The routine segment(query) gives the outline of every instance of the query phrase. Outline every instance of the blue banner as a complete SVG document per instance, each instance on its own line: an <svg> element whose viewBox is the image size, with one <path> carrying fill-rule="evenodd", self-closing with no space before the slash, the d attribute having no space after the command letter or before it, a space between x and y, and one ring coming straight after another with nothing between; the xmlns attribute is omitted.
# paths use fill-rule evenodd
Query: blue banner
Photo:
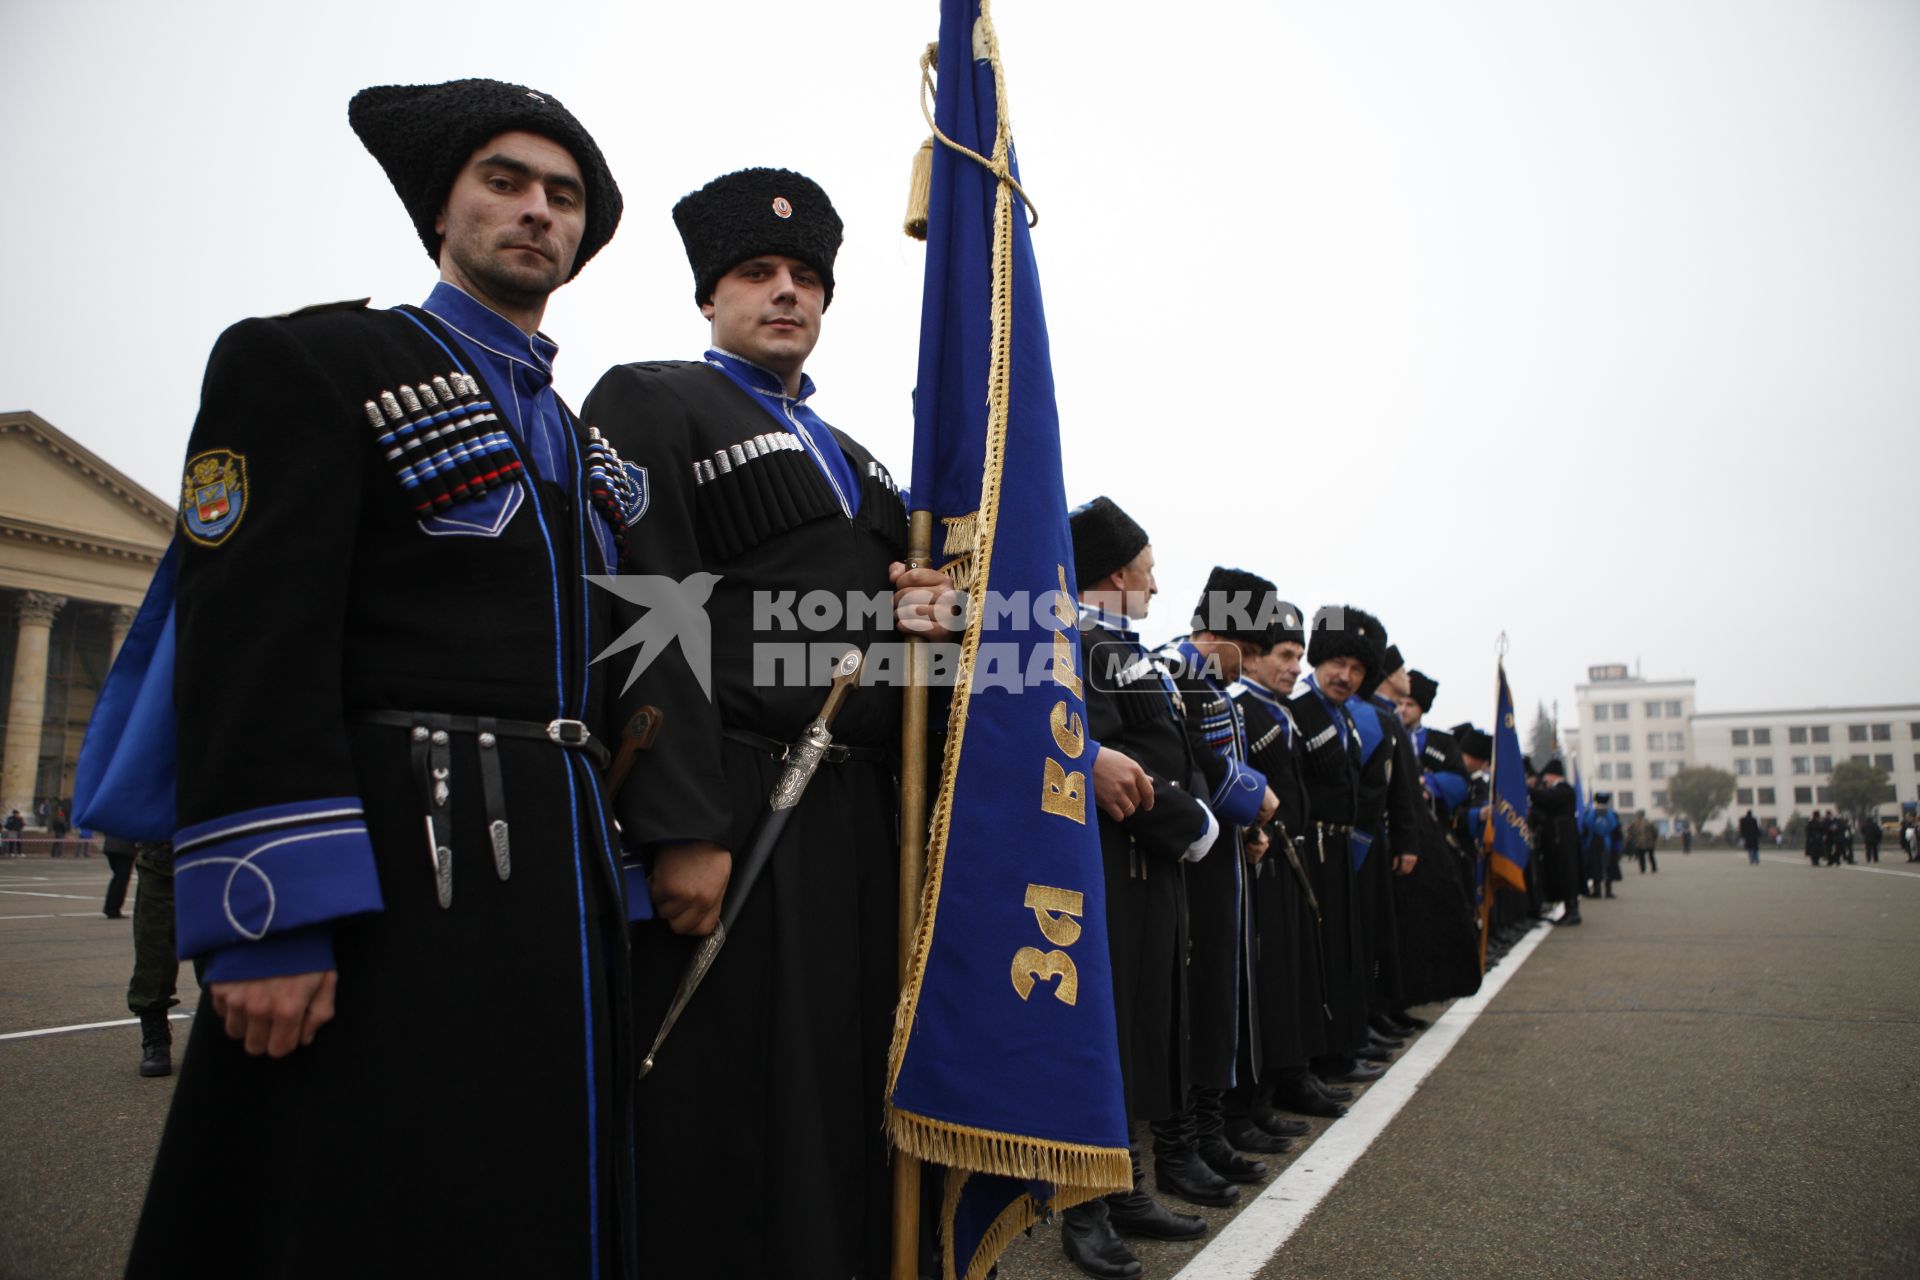
<svg viewBox="0 0 1920 1280"><path fill-rule="evenodd" d="M1512 697L1502 661L1498 669L1498 689L1494 736L1494 754L1491 784L1492 801L1489 807L1490 839L1489 848L1492 873L1515 889L1524 890L1526 870L1532 857L1532 833L1527 821L1530 809L1523 755L1517 735Z"/></svg>
<svg viewBox="0 0 1920 1280"><path fill-rule="evenodd" d="M1104 883L1090 780L1097 745L1086 737L1070 537L1047 335L1024 198L1008 131L997 110L1004 85L994 33L977 0L943 0L932 172L915 418L913 505L934 515L934 557L975 600L961 648L928 840L927 886L890 1058L889 1133L903 1151L949 1168L941 1233L949 1275L983 1276L1008 1241L1045 1212L1131 1185L1105 922ZM989 595L1020 607L979 608Z"/></svg>
<svg viewBox="0 0 1920 1280"><path fill-rule="evenodd" d="M1579 833L1584 837L1588 830L1592 814L1591 797L1581 777L1577 760L1572 765L1573 774L1572 783L1576 798L1576 826Z"/></svg>
<svg viewBox="0 0 1920 1280"><path fill-rule="evenodd" d="M74 821L79 827L134 841L171 841L175 832L176 739L173 694L175 639L174 588L177 571L177 545L169 545L96 700L77 762L74 783Z"/></svg>

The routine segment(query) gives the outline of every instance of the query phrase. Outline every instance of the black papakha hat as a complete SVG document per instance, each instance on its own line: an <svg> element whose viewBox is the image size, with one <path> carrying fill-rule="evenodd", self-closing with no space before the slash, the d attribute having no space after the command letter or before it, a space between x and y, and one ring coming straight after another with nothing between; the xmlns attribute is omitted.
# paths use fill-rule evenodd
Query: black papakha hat
<svg viewBox="0 0 1920 1280"><path fill-rule="evenodd" d="M1612 792L1597 792L1593 794L1592 800L1595 805L1603 806L1610 805L1612 800Z"/></svg>
<svg viewBox="0 0 1920 1280"><path fill-rule="evenodd" d="M1150 542L1146 531L1109 498L1100 496L1073 510L1068 517L1074 552L1076 584L1083 592L1091 584L1130 564Z"/></svg>
<svg viewBox="0 0 1920 1280"><path fill-rule="evenodd" d="M1565 777L1566 771L1564 763L1558 756L1550 759L1540 771L1543 774L1555 774Z"/></svg>
<svg viewBox="0 0 1920 1280"><path fill-rule="evenodd" d="M1309 665L1317 666L1333 658L1349 657L1361 661L1369 679L1382 663L1385 630L1377 618L1353 606L1322 607L1315 615L1307 655Z"/></svg>
<svg viewBox="0 0 1920 1280"><path fill-rule="evenodd" d="M1303 612L1296 604L1283 600L1275 600L1276 612L1268 626L1264 642L1269 650L1283 643L1292 643L1305 647L1307 642Z"/></svg>
<svg viewBox="0 0 1920 1280"><path fill-rule="evenodd" d="M1389 645L1384 649L1381 671L1383 676L1390 676L1406 666L1404 658L1396 645Z"/></svg>
<svg viewBox="0 0 1920 1280"><path fill-rule="evenodd" d="M1410 696L1421 708L1423 715L1431 711L1433 702L1438 690L1438 682L1416 669L1409 672Z"/></svg>
<svg viewBox="0 0 1920 1280"><path fill-rule="evenodd" d="M1191 621L1191 630L1196 633L1203 631L1238 642L1264 648L1268 645L1267 631L1274 607L1279 603L1275 586L1271 581L1245 570L1216 566L1211 571Z"/></svg>
<svg viewBox="0 0 1920 1280"><path fill-rule="evenodd" d="M833 265L843 238L843 225L822 187L803 175L785 169L750 168L723 175L679 200L671 211L694 274L696 303L710 303L716 283L732 268L755 255L775 254L803 261L820 274L824 291L822 311L830 304L834 290Z"/></svg>
<svg viewBox="0 0 1920 1280"><path fill-rule="evenodd" d="M1494 743L1490 734L1475 727L1470 722L1456 727L1451 731L1461 749L1463 755L1470 755L1476 758L1491 761L1494 754Z"/></svg>
<svg viewBox="0 0 1920 1280"><path fill-rule="evenodd" d="M546 137L567 149L579 167L585 188L585 223L569 280L611 239L621 217L624 201L602 154L586 128L556 99L526 87L489 79L463 79L436 85L371 87L358 92L349 103L349 124L389 177L430 256L438 262L442 237L434 226L454 180L476 148L502 132L525 131Z"/></svg>

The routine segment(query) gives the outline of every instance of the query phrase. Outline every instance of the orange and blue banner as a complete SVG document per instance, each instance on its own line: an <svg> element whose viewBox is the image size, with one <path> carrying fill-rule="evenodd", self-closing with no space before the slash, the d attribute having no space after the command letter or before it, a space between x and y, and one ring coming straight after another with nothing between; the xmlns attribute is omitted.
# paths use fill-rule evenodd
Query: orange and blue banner
<svg viewBox="0 0 1920 1280"><path fill-rule="evenodd" d="M1513 888L1524 892L1526 872L1532 856L1532 834L1528 822L1530 806L1523 753L1518 740L1513 700L1502 660L1498 669L1498 690L1494 734L1494 753L1488 812L1488 847L1492 873Z"/></svg>

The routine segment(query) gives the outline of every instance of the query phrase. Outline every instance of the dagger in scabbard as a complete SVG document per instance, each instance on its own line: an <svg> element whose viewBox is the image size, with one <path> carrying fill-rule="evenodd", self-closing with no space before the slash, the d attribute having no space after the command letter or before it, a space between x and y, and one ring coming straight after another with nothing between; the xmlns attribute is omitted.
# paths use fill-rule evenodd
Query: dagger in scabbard
<svg viewBox="0 0 1920 1280"><path fill-rule="evenodd" d="M625 783L637 761L639 753L652 747L660 732L664 717L658 708L649 704L639 708L629 720L623 731L620 745L609 767L606 779L606 788L608 796L617 795Z"/></svg>
<svg viewBox="0 0 1920 1280"><path fill-rule="evenodd" d="M786 749L783 768L771 792L767 808L757 822L743 858L736 863L723 899L719 924L700 943L688 965L654 1039L637 1073L643 1079L652 1069L656 1055L715 960L811 778L833 744L831 725L858 679L863 657L858 649L849 649L834 663L832 685L820 711L795 743Z"/></svg>

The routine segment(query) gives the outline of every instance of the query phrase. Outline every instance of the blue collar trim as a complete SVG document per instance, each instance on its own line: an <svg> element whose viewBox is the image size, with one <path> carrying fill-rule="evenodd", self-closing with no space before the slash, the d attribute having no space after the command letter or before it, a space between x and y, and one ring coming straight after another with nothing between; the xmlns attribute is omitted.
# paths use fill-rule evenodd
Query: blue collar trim
<svg viewBox="0 0 1920 1280"><path fill-rule="evenodd" d="M786 391L786 382L782 376L723 349L709 348L704 355L705 362L718 368L755 393L804 405L815 392L815 385L811 377L803 372L798 396L789 396Z"/></svg>
<svg viewBox="0 0 1920 1280"><path fill-rule="evenodd" d="M527 334L507 319L448 282L439 281L423 304L423 309L434 315L470 342L509 361L525 366L547 380L551 380L554 361L558 351L558 345L543 333Z"/></svg>

